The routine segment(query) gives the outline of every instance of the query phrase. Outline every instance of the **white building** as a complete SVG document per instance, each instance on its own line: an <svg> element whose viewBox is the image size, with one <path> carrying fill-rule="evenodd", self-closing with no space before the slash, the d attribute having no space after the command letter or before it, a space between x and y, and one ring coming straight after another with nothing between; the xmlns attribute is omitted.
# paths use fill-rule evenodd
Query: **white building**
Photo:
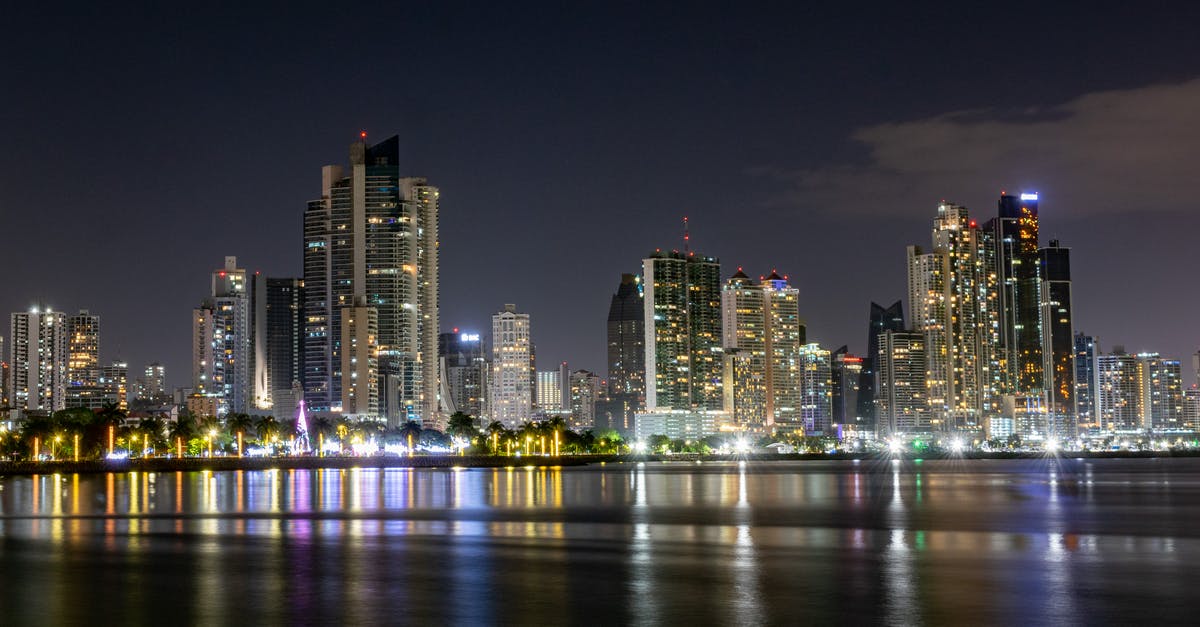
<svg viewBox="0 0 1200 627"><path fill-rule="evenodd" d="M505 304L503 311L493 315L493 351L490 413L492 420L498 420L510 428L531 420L534 400L530 374L531 354L530 318L528 314L517 313L515 304Z"/></svg>
<svg viewBox="0 0 1200 627"><path fill-rule="evenodd" d="M697 410L666 410L635 413L633 433L636 440L644 440L656 435L663 435L673 439L694 440L718 433L718 425L725 420L724 412Z"/></svg>
<svg viewBox="0 0 1200 627"><path fill-rule="evenodd" d="M11 320L10 374L8 387L11 405L18 409L33 411L57 411L65 408L68 346L66 316L61 313L35 308L28 312L12 313Z"/></svg>

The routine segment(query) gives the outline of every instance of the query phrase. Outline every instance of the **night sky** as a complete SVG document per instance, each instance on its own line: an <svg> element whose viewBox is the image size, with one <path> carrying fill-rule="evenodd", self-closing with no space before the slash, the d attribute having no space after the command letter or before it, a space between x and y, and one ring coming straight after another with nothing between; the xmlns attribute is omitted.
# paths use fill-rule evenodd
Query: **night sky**
<svg viewBox="0 0 1200 627"><path fill-rule="evenodd" d="M135 371L151 360L166 363L170 386L187 385L190 375L190 310L208 293L209 274L228 254L269 276L300 276L302 209L320 193L320 166L347 162L347 147L364 129L373 141L400 134L403 169L441 187L442 326L489 331L491 314L509 301L531 314L540 365L562 361L603 373L606 308L622 272L636 272L649 250L682 247L681 216L690 216L692 249L721 257L725 276L742 266L754 277L777 268L799 288L810 339L863 352L870 301L888 304L905 294L905 245L928 245L936 203L943 198L966 205L981 222L994 213L1000 189L1040 191L1043 244L1056 237L1072 249L1076 329L1098 335L1105 351L1115 344L1182 358L1190 380L1190 355L1199 346L1196 235L1200 230L1200 3L1088 5L1006 3L990 11L969 3L838 3L837 9L731 4L701 9L625 3L579 8L432 3L382 9L327 2L310 11L293 4L217 11L189 2L138 10L95 5L53 14L22 1L4 9L0 46L0 235L0 310L8 336L8 314L40 302L68 312L85 306L103 317L102 359L124 358Z"/></svg>

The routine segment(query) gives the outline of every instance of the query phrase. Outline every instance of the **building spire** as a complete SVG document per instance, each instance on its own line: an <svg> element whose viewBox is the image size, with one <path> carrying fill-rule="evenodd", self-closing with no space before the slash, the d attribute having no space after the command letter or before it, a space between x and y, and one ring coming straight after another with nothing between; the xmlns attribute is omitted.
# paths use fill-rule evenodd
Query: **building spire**
<svg viewBox="0 0 1200 627"><path fill-rule="evenodd" d="M684 242L684 252L685 256L690 254L690 245L689 222L687 215L683 216Z"/></svg>

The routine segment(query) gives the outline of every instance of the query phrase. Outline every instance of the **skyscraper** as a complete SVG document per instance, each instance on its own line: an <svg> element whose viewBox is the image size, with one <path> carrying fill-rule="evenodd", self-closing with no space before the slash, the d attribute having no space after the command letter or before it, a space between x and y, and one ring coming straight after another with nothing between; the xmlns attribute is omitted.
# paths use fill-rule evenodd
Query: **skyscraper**
<svg viewBox="0 0 1200 627"><path fill-rule="evenodd" d="M424 178L400 177L398 136L368 147L365 140L350 145L350 169L332 165L322 168L322 198L308 203L304 223L304 309L305 313L304 386L308 407L314 412L342 411L342 387L348 383L342 364L343 311L359 302L376 310L379 412L393 427L408 419L433 421L436 412L439 383L437 351L438 315L438 188L430 186Z"/></svg>
<svg viewBox="0 0 1200 627"><path fill-rule="evenodd" d="M821 348L818 344L809 343L800 348L797 362L800 372L800 412L799 421L804 433L808 435L823 434L832 434L831 352Z"/></svg>
<svg viewBox="0 0 1200 627"><path fill-rule="evenodd" d="M644 408L646 392L644 297L640 278L632 274L622 274L620 283L611 300L607 320L608 362L607 390L611 409L621 412L621 416L612 418L622 424L631 424L633 413Z"/></svg>
<svg viewBox="0 0 1200 627"><path fill-rule="evenodd" d="M303 281L295 278L267 278L262 282L261 301L254 304L262 323L254 325L262 335L261 341L255 342L260 345L263 358L262 376L265 380L268 405L278 419L295 417L301 398L295 393L303 374Z"/></svg>
<svg viewBox="0 0 1200 627"><path fill-rule="evenodd" d="M65 408L68 353L67 323L65 315L48 309L33 308L30 312L20 312L11 314L10 339L10 372L8 388L12 407L28 411L57 411Z"/></svg>
<svg viewBox="0 0 1200 627"><path fill-rule="evenodd" d="M718 259L689 253L656 251L643 260L646 387L646 405L648 409L720 409L723 391L720 379L723 362L721 355L721 296Z"/></svg>
<svg viewBox="0 0 1200 627"><path fill-rule="evenodd" d="M737 376L737 384L757 388L761 386L762 412L760 420L751 420L752 414L733 401L733 415L743 421L750 420L749 429L771 432L776 429L795 430L804 427L802 408L804 375L801 354L803 343L803 324L799 317L798 290L789 285L786 278L775 272L755 283L740 269L726 283L722 292L722 335L725 348L739 350L735 361L726 361L727 365L750 369L742 376ZM759 393L755 390L738 390L725 386L738 399L757 408Z"/></svg>
<svg viewBox="0 0 1200 627"><path fill-rule="evenodd" d="M864 359L848 353L848 346L843 346L832 353L831 374L832 424L845 426L857 432L867 428L857 414L859 389Z"/></svg>
<svg viewBox="0 0 1200 627"><path fill-rule="evenodd" d="M192 392L193 396L217 399L223 399L224 382L225 376L224 359L219 359L216 350L218 343L223 344L223 330L216 324L214 307L211 301L206 301L192 311ZM222 401L218 401L219 413L228 412L228 406Z"/></svg>
<svg viewBox="0 0 1200 627"><path fill-rule="evenodd" d="M253 378L251 297L246 270L237 267L237 257L226 256L223 268L212 272L210 298L203 301L200 307L193 311L193 386L197 394L216 398L222 411L246 412L253 406Z"/></svg>
<svg viewBox="0 0 1200 627"><path fill-rule="evenodd" d="M68 348L68 387L96 387L99 381L99 369L100 317L85 310L81 310L76 314L67 317Z"/></svg>
<svg viewBox="0 0 1200 627"><path fill-rule="evenodd" d="M1046 433L1060 437L1074 437L1077 431L1076 398L1075 348L1072 315L1072 303L1069 249L1060 247L1058 240L1052 240L1049 246L1039 251L1041 290L1040 296L1043 367L1044 382L1040 387L1045 390L1048 423Z"/></svg>
<svg viewBox="0 0 1200 627"><path fill-rule="evenodd" d="M599 376L587 370L575 370L570 377L570 424L573 429L589 429L595 427L596 417L596 408L600 395L600 388L601 380Z"/></svg>
<svg viewBox="0 0 1200 627"><path fill-rule="evenodd" d="M1143 411L1142 428L1158 432L1183 430L1185 421L1184 390L1180 360L1165 359L1154 353L1138 354L1140 372L1139 376L1142 386L1142 405Z"/></svg>
<svg viewBox="0 0 1200 627"><path fill-rule="evenodd" d="M101 397L104 402L110 402L115 404L123 411L128 410L128 363L120 361L114 361L110 365L99 368L98 386L101 392Z"/></svg>
<svg viewBox="0 0 1200 627"><path fill-rule="evenodd" d="M1101 350L1097 338L1077 332L1074 337L1074 347L1075 355L1074 359L1076 394L1076 407L1077 425L1080 430L1099 429L1100 425L1096 408L1096 388L1097 384L1096 359Z"/></svg>
<svg viewBox="0 0 1200 627"><path fill-rule="evenodd" d="M343 308L341 322L341 340L340 347L341 365L340 370L343 374L341 407L343 415L359 418L373 418L379 415L380 392L379 366L377 361L379 353L378 339L379 335L378 310L368 305L365 298L358 298L353 306Z"/></svg>
<svg viewBox="0 0 1200 627"><path fill-rule="evenodd" d="M923 333L917 332L885 330L879 337L879 352L877 358L877 401L880 422L876 430L880 436L926 432L930 429L929 407L925 397L925 377L926 359Z"/></svg>
<svg viewBox="0 0 1200 627"><path fill-rule="evenodd" d="M563 387L560 370L551 370L549 371L539 371L537 375L537 384L535 398L537 408L544 412L557 412L561 410L564 402L562 393Z"/></svg>
<svg viewBox="0 0 1200 627"><path fill-rule="evenodd" d="M145 367L142 376L137 379L135 389L136 397L140 400L151 400L160 401L169 397L165 381L165 368L160 362L153 362Z"/></svg>
<svg viewBox="0 0 1200 627"><path fill-rule="evenodd" d="M1113 353L1098 355L1096 359L1096 403L1097 417L1105 431L1116 432L1141 431L1143 419L1143 373L1137 357L1125 353L1123 347L1118 346L1113 348Z"/></svg>
<svg viewBox="0 0 1200 627"><path fill-rule="evenodd" d="M1025 393L1041 389L1044 383L1043 372L1044 365L1041 353L1040 310L1038 193L1024 193L1014 196L1002 193L998 203L998 215L985 225L994 258L999 292L999 342L1003 351L1005 371L1001 378L1005 393Z"/></svg>
<svg viewBox="0 0 1200 627"><path fill-rule="evenodd" d="M887 308L872 302L870 307L869 326L867 342L867 352L863 359L858 395L858 413L868 428L878 430L878 413L876 404L878 360L880 347L879 336L885 331L902 331L906 330L902 301L897 301Z"/></svg>
<svg viewBox="0 0 1200 627"><path fill-rule="evenodd" d="M515 427L531 419L534 397L530 378L531 348L530 315L516 312L516 305L506 304L502 311L492 316L492 329L493 347L491 397L489 408L492 420L497 420L509 427Z"/></svg>
<svg viewBox="0 0 1200 627"><path fill-rule="evenodd" d="M451 414L461 412L474 417L483 417L486 408L487 374L489 364L480 333L459 332L457 328L451 333L443 333L439 335L439 353L441 361L442 383L441 399L444 413Z"/></svg>

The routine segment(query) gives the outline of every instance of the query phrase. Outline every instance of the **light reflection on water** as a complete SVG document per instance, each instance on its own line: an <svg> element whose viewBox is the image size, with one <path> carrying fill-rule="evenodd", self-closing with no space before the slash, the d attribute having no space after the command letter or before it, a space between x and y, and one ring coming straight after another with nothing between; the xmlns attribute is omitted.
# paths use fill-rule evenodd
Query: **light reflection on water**
<svg viewBox="0 0 1200 627"><path fill-rule="evenodd" d="M16 622L86 622L96 606L124 624L150 623L167 611L187 623L437 620L532 623L595 622L650 624L691 621L749 624L860 619L899 625L923 622L1074 623L1185 616L1200 557L1195 521L1200 513L1200 460L1021 461L943 462L620 464L584 468L271 470L254 472L134 473L0 478L0 607Z"/></svg>

